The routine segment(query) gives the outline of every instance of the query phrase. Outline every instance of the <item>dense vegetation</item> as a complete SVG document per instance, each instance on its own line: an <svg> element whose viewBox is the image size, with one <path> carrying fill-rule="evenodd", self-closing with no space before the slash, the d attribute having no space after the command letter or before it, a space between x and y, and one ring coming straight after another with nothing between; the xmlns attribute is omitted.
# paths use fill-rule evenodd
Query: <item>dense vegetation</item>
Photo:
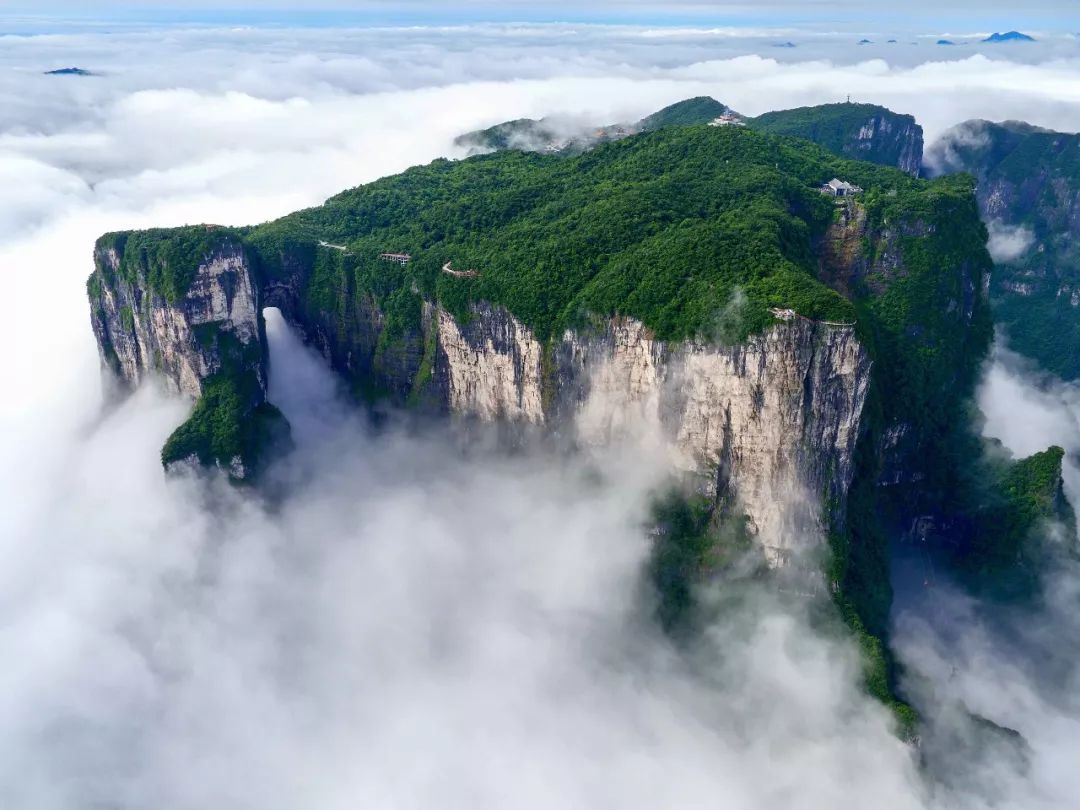
<svg viewBox="0 0 1080 810"><path fill-rule="evenodd" d="M707 124L729 111L727 106L710 97L695 97L671 105L646 117L635 125L637 131L650 131L673 126L687 126Z"/></svg>
<svg viewBox="0 0 1080 810"><path fill-rule="evenodd" d="M264 401L259 374L262 346L255 342L243 344L231 333L218 330L213 323L195 327L195 339L205 344L221 362L221 368L202 382L202 395L189 419L170 436L162 450L162 462L165 466L194 457L202 466L216 466L229 472L234 478L253 480L277 453L290 446L291 440L289 423L277 408ZM236 459L243 465L242 471L235 467Z"/></svg>
<svg viewBox="0 0 1080 810"><path fill-rule="evenodd" d="M206 379L203 384L203 392L191 417L169 437L162 451L162 461L165 466L194 457L204 466L218 466L235 474L232 468L235 459L244 465L242 477L250 478L262 468L280 445L289 441L288 423L278 409L265 401L251 407L252 393L249 379L241 375L219 373Z"/></svg>
<svg viewBox="0 0 1080 810"><path fill-rule="evenodd" d="M714 502L699 495L689 496L677 490L664 492L652 506L653 534L657 538L650 564L649 576L657 595L656 617L665 631L677 637L690 633L698 622L697 604L693 590L709 573L721 570L752 551L753 545L743 517L717 509Z"/></svg>
<svg viewBox="0 0 1080 810"><path fill-rule="evenodd" d="M1046 542L1051 522L1075 531L1075 518L1063 494L1061 473L1064 449L1053 447L1024 459L1014 460L995 442L990 442L981 460L972 467L972 476L965 482L967 499L976 506L971 510L971 527L955 550L957 561L968 573L978 575L992 588L1009 591L1028 590L1037 583L1039 568L1050 548Z"/></svg>
<svg viewBox="0 0 1080 810"><path fill-rule="evenodd" d="M568 156L578 155L600 144L620 139L629 135L668 127L706 124L723 114L729 108L714 99L707 97L698 97L681 101L664 108L635 123L616 124L586 127L568 120L544 119L520 119L504 122L485 129L465 133L455 139L455 145L466 149L472 154L515 149L525 151L548 152Z"/></svg>
<svg viewBox="0 0 1080 810"><path fill-rule="evenodd" d="M532 119L517 119L498 124L488 128L463 134L455 139L455 145L478 152L497 151L510 149L541 150L547 146L557 144L560 140L559 130L552 122Z"/></svg>
<svg viewBox="0 0 1080 810"><path fill-rule="evenodd" d="M694 591L704 580L723 577L732 598L738 598L741 584L751 581L761 584L767 582L782 589L782 579L770 574L746 527L744 517L725 510L702 496L670 491L657 498L652 508L653 530L656 541L650 562L649 577L657 596L656 617L667 633L677 640L692 636L715 617L703 615L702 606ZM911 707L896 697L895 669L884 642L884 631L869 631L852 601L842 591L835 594L833 600L838 610L831 610L826 598L813 602L810 619L826 630L837 623L837 613L857 643L864 665L864 682L867 692L891 709L896 720L899 735L907 740L915 733L916 717Z"/></svg>
<svg viewBox="0 0 1080 810"><path fill-rule="evenodd" d="M305 270L305 299L316 301L325 312L348 312L343 296L370 297L382 304L405 289L439 301L464 316L471 300L501 303L544 338L580 321L585 314L627 314L641 319L661 337L674 339L709 333L714 319L740 290L746 301L738 331L740 337L770 324L769 307L790 307L809 317L852 322L856 314L853 304L818 280L814 244L834 217L834 205L816 187L837 174L879 192L884 201L895 192L898 205L921 202L927 210L955 197L959 206L971 190L954 182L922 183L895 171L841 159L810 145L742 130L742 128L672 127L601 146L573 159L509 151L459 162L438 161L339 195L324 205L251 230L245 237L271 279L301 265ZM383 251L406 251L414 257L405 269L379 259ZM457 269L475 269L480 277L466 280L439 272L447 260ZM347 253L317 248L319 241L348 247ZM418 309L398 299L402 312Z"/></svg>

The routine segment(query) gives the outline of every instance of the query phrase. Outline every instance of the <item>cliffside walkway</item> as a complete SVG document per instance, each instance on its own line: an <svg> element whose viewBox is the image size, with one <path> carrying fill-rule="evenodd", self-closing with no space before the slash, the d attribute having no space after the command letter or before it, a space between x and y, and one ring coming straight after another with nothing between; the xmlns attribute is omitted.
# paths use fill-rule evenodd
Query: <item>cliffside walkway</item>
<svg viewBox="0 0 1080 810"><path fill-rule="evenodd" d="M442 272L457 278L478 278L480 275L479 271L475 270L458 271L452 269L452 262L448 261L442 266Z"/></svg>
<svg viewBox="0 0 1080 810"><path fill-rule="evenodd" d="M856 322L816 321L801 315L791 309L771 308L770 313L776 318L781 321L788 322L798 319L833 327L852 327L856 326Z"/></svg>
<svg viewBox="0 0 1080 810"><path fill-rule="evenodd" d="M319 245L322 247L335 250L344 253L348 253L347 246L341 245L332 244L325 241L319 241Z"/></svg>

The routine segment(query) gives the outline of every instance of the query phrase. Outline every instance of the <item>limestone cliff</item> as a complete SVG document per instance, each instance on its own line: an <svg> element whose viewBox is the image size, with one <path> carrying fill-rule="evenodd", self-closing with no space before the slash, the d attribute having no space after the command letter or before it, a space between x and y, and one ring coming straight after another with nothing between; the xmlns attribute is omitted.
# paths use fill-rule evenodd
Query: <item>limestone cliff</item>
<svg viewBox="0 0 1080 810"><path fill-rule="evenodd" d="M774 564L791 554L794 537L822 536L830 521L843 521L842 511L826 515L823 504L842 505L854 470L852 458L869 381L870 358L850 326L824 324L793 316L738 345L719 346L698 341L668 343L656 340L642 323L626 318L608 320L591 332L566 331L546 355L544 346L505 310L479 305L464 329L443 309L435 317L437 352L433 377L439 400L452 412L488 420L497 418L557 426L583 444L601 445L626 436L647 437L666 446L673 469L703 474L709 494L741 511Z"/></svg>
<svg viewBox="0 0 1080 810"><path fill-rule="evenodd" d="M250 476L260 457L259 446L268 435L282 435L287 429L279 413L266 403L267 376L265 334L260 292L244 245L228 232L206 227L199 235L200 249L190 258L185 293L176 296L170 281L178 271L177 258L162 252L153 232L132 239L125 235L109 235L100 240L95 251L96 270L90 280L91 321L103 361L127 387L134 387L153 375L175 391L199 403L192 420L177 430L162 452L165 466L189 460L220 466L238 481ZM209 417L208 410L230 414L227 426Z"/></svg>
<svg viewBox="0 0 1080 810"><path fill-rule="evenodd" d="M588 332L567 331L548 348L504 308L479 304L463 324L443 308L427 304L422 333L411 342L433 346L425 398L430 407L459 416L557 428L584 445L598 445L643 434L667 447L673 470L699 474L707 491L744 514L773 564L791 554L793 537L824 536L827 525L844 519L841 509L853 472L853 454L869 380L869 356L849 325L828 325L789 315L761 334L729 347L694 341L671 343L657 340L642 323L624 318L609 320ZM263 297L241 244L226 243L203 257L189 292L174 304L122 278L120 254L112 247L99 248L100 277L114 280L103 285L93 322L104 356L131 385L156 372L176 390L196 399L204 393L206 382L239 358L258 384L250 390L249 409L265 403L266 371L260 303ZM286 308L290 321L342 366L369 354L363 373L376 376L379 328L372 329L344 352L315 325ZM405 369L385 369L383 383L393 392L395 378L405 371L418 376L422 359L418 351L404 357ZM244 477L242 459L228 459L234 476ZM380 325L384 319L372 309L365 321Z"/></svg>
<svg viewBox="0 0 1080 810"><path fill-rule="evenodd" d="M429 304L421 333L403 342L433 346L425 401L437 410L488 421L499 420L559 428L585 444L604 444L626 434L645 433L667 445L673 469L704 474L715 496L728 499L745 513L774 562L784 557L797 527L822 527L843 514L824 515L823 504L841 504L851 480L853 452L869 378L869 357L850 326L832 326L791 316L741 344L726 347L691 341L673 343L656 340L644 325L631 319L609 320L589 332L568 331L547 349L526 326L501 307L477 305L463 324L443 308ZM136 257L134 276L125 271L123 248L103 241L96 253L94 328L104 360L131 386L156 373L175 390L195 400L225 368L251 378L245 406L251 412L266 401L266 370L261 301L288 302L281 289L264 294L241 242L225 238L201 257L188 293L173 302L148 287L147 272ZM285 307L289 319L335 363L374 377L393 393L398 378L419 375L423 349L397 357L397 366L377 358L384 319L375 307L366 307L367 330L345 348L292 307ZM244 477L243 461L229 457L227 466L236 477Z"/></svg>
<svg viewBox="0 0 1080 810"><path fill-rule="evenodd" d="M259 298L242 243L226 238L201 258L192 286L180 300L170 301L161 293L150 289L145 267L137 266L134 275L125 275L122 261L124 247L102 241L94 253L98 272L91 280L99 294L91 312L92 324L103 359L129 386L136 386L155 370L177 392L196 399L202 394L203 380L221 370L227 361L220 342L233 337L241 349L253 348L251 368L265 391L265 374L261 359L262 322Z"/></svg>

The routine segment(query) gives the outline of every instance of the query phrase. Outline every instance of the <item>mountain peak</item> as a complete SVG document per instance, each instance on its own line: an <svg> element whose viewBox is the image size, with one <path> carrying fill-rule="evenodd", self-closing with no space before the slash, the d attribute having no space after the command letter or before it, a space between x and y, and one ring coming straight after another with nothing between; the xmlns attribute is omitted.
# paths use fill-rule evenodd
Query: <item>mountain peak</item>
<svg viewBox="0 0 1080 810"><path fill-rule="evenodd" d="M983 40L983 42L988 43L1019 42L1033 42L1036 40L1029 35L1014 30L1003 33L995 33Z"/></svg>
<svg viewBox="0 0 1080 810"><path fill-rule="evenodd" d="M709 96L700 96L674 103L650 115L638 122L634 127L639 131L649 131L671 126L704 124L714 120L731 111L726 105Z"/></svg>

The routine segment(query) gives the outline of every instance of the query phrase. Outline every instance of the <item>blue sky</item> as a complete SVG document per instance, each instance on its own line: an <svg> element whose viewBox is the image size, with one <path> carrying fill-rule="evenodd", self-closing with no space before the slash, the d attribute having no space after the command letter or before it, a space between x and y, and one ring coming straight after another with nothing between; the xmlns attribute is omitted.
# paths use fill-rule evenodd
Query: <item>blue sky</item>
<svg viewBox="0 0 1080 810"><path fill-rule="evenodd" d="M164 3L124 0L40 0L32 3L14 0L0 17L60 18L80 22L132 22L325 26L403 24L446 24L485 21L632 23L656 25L787 25L808 24L870 29L881 26L903 30L970 31L1021 29L1065 31L1080 31L1080 11L1075 0L1036 0L1021 4L999 0L953 0L947 4L925 0L909 0L900 9L892 2L841 0L761 0L757 2L649 2L645 0L603 0L588 2L509 0L472 0L450 3L440 0L407 0L391 3L374 0L319 0L315 3L284 0L227 0L222 4L205 0L168 0Z"/></svg>

